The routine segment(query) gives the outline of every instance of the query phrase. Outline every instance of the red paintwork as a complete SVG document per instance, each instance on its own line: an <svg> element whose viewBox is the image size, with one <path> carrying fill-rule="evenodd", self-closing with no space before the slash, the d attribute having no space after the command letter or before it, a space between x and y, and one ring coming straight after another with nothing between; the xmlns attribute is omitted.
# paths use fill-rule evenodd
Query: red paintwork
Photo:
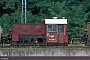
<svg viewBox="0 0 90 60"><path fill-rule="evenodd" d="M64 31L62 32L58 32L58 31L57 29L57 31L57 32L46 32L47 33L46 38L46 42L49 43L60 43L61 44L68 43L68 38L67 29L67 25L65 23L64 27ZM57 28L58 29L58 25L57 24ZM54 37L51 37L52 36Z"/></svg>
<svg viewBox="0 0 90 60"><path fill-rule="evenodd" d="M41 35L39 34L45 35L45 24L30 24L26 23L28 24L13 24L12 29L12 41L19 41L19 39L18 35L21 34L28 34L37 35Z"/></svg>
<svg viewBox="0 0 90 60"><path fill-rule="evenodd" d="M58 37L56 32L47 32L46 38L46 42L49 43L57 43L58 41L57 37Z"/></svg>
<svg viewBox="0 0 90 60"><path fill-rule="evenodd" d="M87 25L87 31L88 39L90 42L90 21Z"/></svg>
<svg viewBox="0 0 90 60"><path fill-rule="evenodd" d="M44 25L45 23L45 19L44 17L41 21Z"/></svg>

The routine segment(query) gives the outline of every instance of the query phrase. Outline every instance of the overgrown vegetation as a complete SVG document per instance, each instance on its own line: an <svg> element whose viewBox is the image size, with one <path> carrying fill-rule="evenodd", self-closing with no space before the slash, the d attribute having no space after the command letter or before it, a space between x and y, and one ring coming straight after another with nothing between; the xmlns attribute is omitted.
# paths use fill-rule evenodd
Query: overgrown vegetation
<svg viewBox="0 0 90 60"><path fill-rule="evenodd" d="M83 34L84 28L85 30L86 22L86 21L90 19L90 0L27 0L27 22L30 23L40 23L42 18L52 18L54 16L58 16L56 17L62 18L64 15L68 20L68 28L69 34ZM18 20L19 23L21 20L21 0L1 0L0 3L0 24L3 28L3 30L8 32L15 20Z"/></svg>

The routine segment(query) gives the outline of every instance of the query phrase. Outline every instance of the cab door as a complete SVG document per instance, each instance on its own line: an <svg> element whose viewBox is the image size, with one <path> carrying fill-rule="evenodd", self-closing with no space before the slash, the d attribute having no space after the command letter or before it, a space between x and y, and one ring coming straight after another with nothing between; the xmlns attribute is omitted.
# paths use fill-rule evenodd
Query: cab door
<svg viewBox="0 0 90 60"><path fill-rule="evenodd" d="M65 34L64 29L64 25L63 24L59 24L58 27L58 43L64 43L64 37L65 39L64 34Z"/></svg>
<svg viewBox="0 0 90 60"><path fill-rule="evenodd" d="M56 24L52 25L54 24L50 24L46 25L47 27L46 38L46 42L49 43L57 43L58 42L57 29L57 25Z"/></svg>
<svg viewBox="0 0 90 60"><path fill-rule="evenodd" d="M59 24L58 27L58 43L68 43L68 39L67 28L66 24Z"/></svg>

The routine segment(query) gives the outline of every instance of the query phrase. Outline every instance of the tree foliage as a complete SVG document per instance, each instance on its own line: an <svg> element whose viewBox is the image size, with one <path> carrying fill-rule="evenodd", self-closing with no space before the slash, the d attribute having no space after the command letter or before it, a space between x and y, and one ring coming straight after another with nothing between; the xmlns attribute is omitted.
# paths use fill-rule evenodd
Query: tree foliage
<svg viewBox="0 0 90 60"><path fill-rule="evenodd" d="M68 20L68 30L69 32L67 33L71 34L75 33L73 34L83 34L83 30L85 29L86 25L86 21L90 19L90 0L27 0L27 23L40 23L42 18L52 18L54 16L58 16L56 17L62 18L64 15ZM7 28L8 30L12 27L10 26L16 21L14 20L18 20L19 24L21 21L21 7L22 3L21 5L21 0L1 0L0 3L0 24L3 28Z"/></svg>

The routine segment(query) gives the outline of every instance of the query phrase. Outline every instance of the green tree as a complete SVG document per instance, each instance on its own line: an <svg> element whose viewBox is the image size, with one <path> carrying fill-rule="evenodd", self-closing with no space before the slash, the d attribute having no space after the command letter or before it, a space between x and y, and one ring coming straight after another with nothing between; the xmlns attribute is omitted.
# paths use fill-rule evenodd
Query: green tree
<svg viewBox="0 0 90 60"><path fill-rule="evenodd" d="M67 33L71 34L75 33L73 34L83 34L83 32L86 27L86 21L90 19L90 0L27 0L27 23L40 23L42 18L52 18L54 16L58 16L56 17L62 18L64 15L68 20L68 28L69 32ZM7 28L9 30L16 19L17 21L18 19L19 24L21 21L21 5L22 7L21 2L21 0L7 0L6 5L7 6L4 6L2 11L3 13L2 17L1 15L0 18L0 24L3 28ZM8 12L6 11L12 12L10 11L5 9L7 9L10 8L11 10L15 10L10 14L4 12ZM14 6L15 1L17 3L18 7L19 8L15 9L15 4ZM4 0L1 0L0 4L1 3L0 7L1 5L2 7Z"/></svg>

